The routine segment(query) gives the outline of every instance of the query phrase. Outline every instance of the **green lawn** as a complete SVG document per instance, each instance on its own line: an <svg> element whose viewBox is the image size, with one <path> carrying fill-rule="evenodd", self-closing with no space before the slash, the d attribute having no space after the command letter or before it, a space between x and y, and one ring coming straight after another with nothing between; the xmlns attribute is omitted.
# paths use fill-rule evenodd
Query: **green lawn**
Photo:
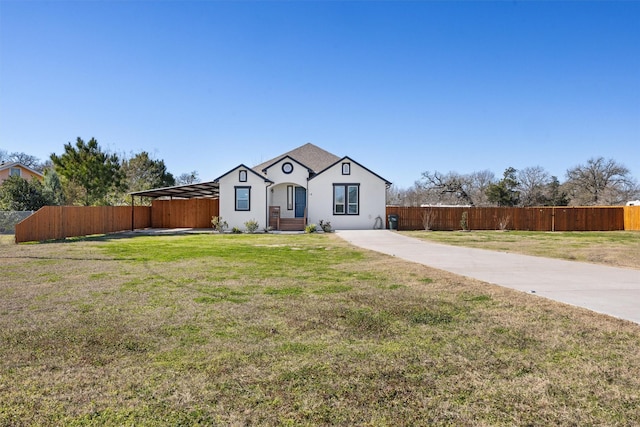
<svg viewBox="0 0 640 427"><path fill-rule="evenodd" d="M637 425L640 421L640 329L637 325L351 247L335 235L206 235L80 239L70 242L22 245L0 242L0 426L26 425L365 425L378 426L451 425Z"/></svg>

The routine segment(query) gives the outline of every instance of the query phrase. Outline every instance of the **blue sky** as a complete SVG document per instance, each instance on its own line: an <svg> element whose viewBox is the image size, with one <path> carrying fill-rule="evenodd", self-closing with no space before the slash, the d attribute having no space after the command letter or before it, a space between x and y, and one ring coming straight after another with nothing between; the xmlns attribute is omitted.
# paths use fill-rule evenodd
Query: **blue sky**
<svg viewBox="0 0 640 427"><path fill-rule="evenodd" d="M598 155L626 164L635 178L640 180L640 1L553 2L343 1L66 1L0 0L0 150L26 152L43 160L79 136L86 140L95 137L104 149L124 155L145 150L165 162L174 175L197 169L202 180L211 180L239 164L255 165L309 141L339 156L348 155L399 186L408 188L425 170L466 173L488 169L500 177L506 167L541 166L562 180L567 169Z"/></svg>

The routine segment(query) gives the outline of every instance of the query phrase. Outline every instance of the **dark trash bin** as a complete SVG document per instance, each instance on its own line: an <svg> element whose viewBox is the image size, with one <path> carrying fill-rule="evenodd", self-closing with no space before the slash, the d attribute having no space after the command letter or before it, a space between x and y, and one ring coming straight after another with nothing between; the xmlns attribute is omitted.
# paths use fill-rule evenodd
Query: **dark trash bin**
<svg viewBox="0 0 640 427"><path fill-rule="evenodd" d="M398 230L398 215L393 214L389 214L388 217L389 229L392 230Z"/></svg>

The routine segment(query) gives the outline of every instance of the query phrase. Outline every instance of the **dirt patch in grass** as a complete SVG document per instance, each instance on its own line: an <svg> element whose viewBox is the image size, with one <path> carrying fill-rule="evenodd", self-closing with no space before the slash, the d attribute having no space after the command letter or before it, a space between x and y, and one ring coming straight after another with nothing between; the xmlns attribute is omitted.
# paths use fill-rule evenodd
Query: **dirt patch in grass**
<svg viewBox="0 0 640 427"><path fill-rule="evenodd" d="M489 231L455 232L435 232L414 231L401 233L417 238L447 244L531 255L601 264L612 266L640 269L640 232L632 231L590 232L536 232L514 231L505 232Z"/></svg>
<svg viewBox="0 0 640 427"><path fill-rule="evenodd" d="M142 237L34 245L2 245L0 253L0 425L562 425L634 425L640 420L640 328L635 324L355 248L334 235L187 236Z"/></svg>

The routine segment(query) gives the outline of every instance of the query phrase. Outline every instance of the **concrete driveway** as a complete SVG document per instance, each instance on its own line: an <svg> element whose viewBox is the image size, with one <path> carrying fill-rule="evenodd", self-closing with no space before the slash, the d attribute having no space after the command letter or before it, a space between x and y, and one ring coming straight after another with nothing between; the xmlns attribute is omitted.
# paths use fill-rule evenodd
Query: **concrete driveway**
<svg viewBox="0 0 640 427"><path fill-rule="evenodd" d="M585 308L640 324L640 270L610 267L586 263L559 260L478 249L459 247L427 242L386 230L337 231L337 235L356 246L398 257L410 261L502 286L528 292L554 300Z"/></svg>

